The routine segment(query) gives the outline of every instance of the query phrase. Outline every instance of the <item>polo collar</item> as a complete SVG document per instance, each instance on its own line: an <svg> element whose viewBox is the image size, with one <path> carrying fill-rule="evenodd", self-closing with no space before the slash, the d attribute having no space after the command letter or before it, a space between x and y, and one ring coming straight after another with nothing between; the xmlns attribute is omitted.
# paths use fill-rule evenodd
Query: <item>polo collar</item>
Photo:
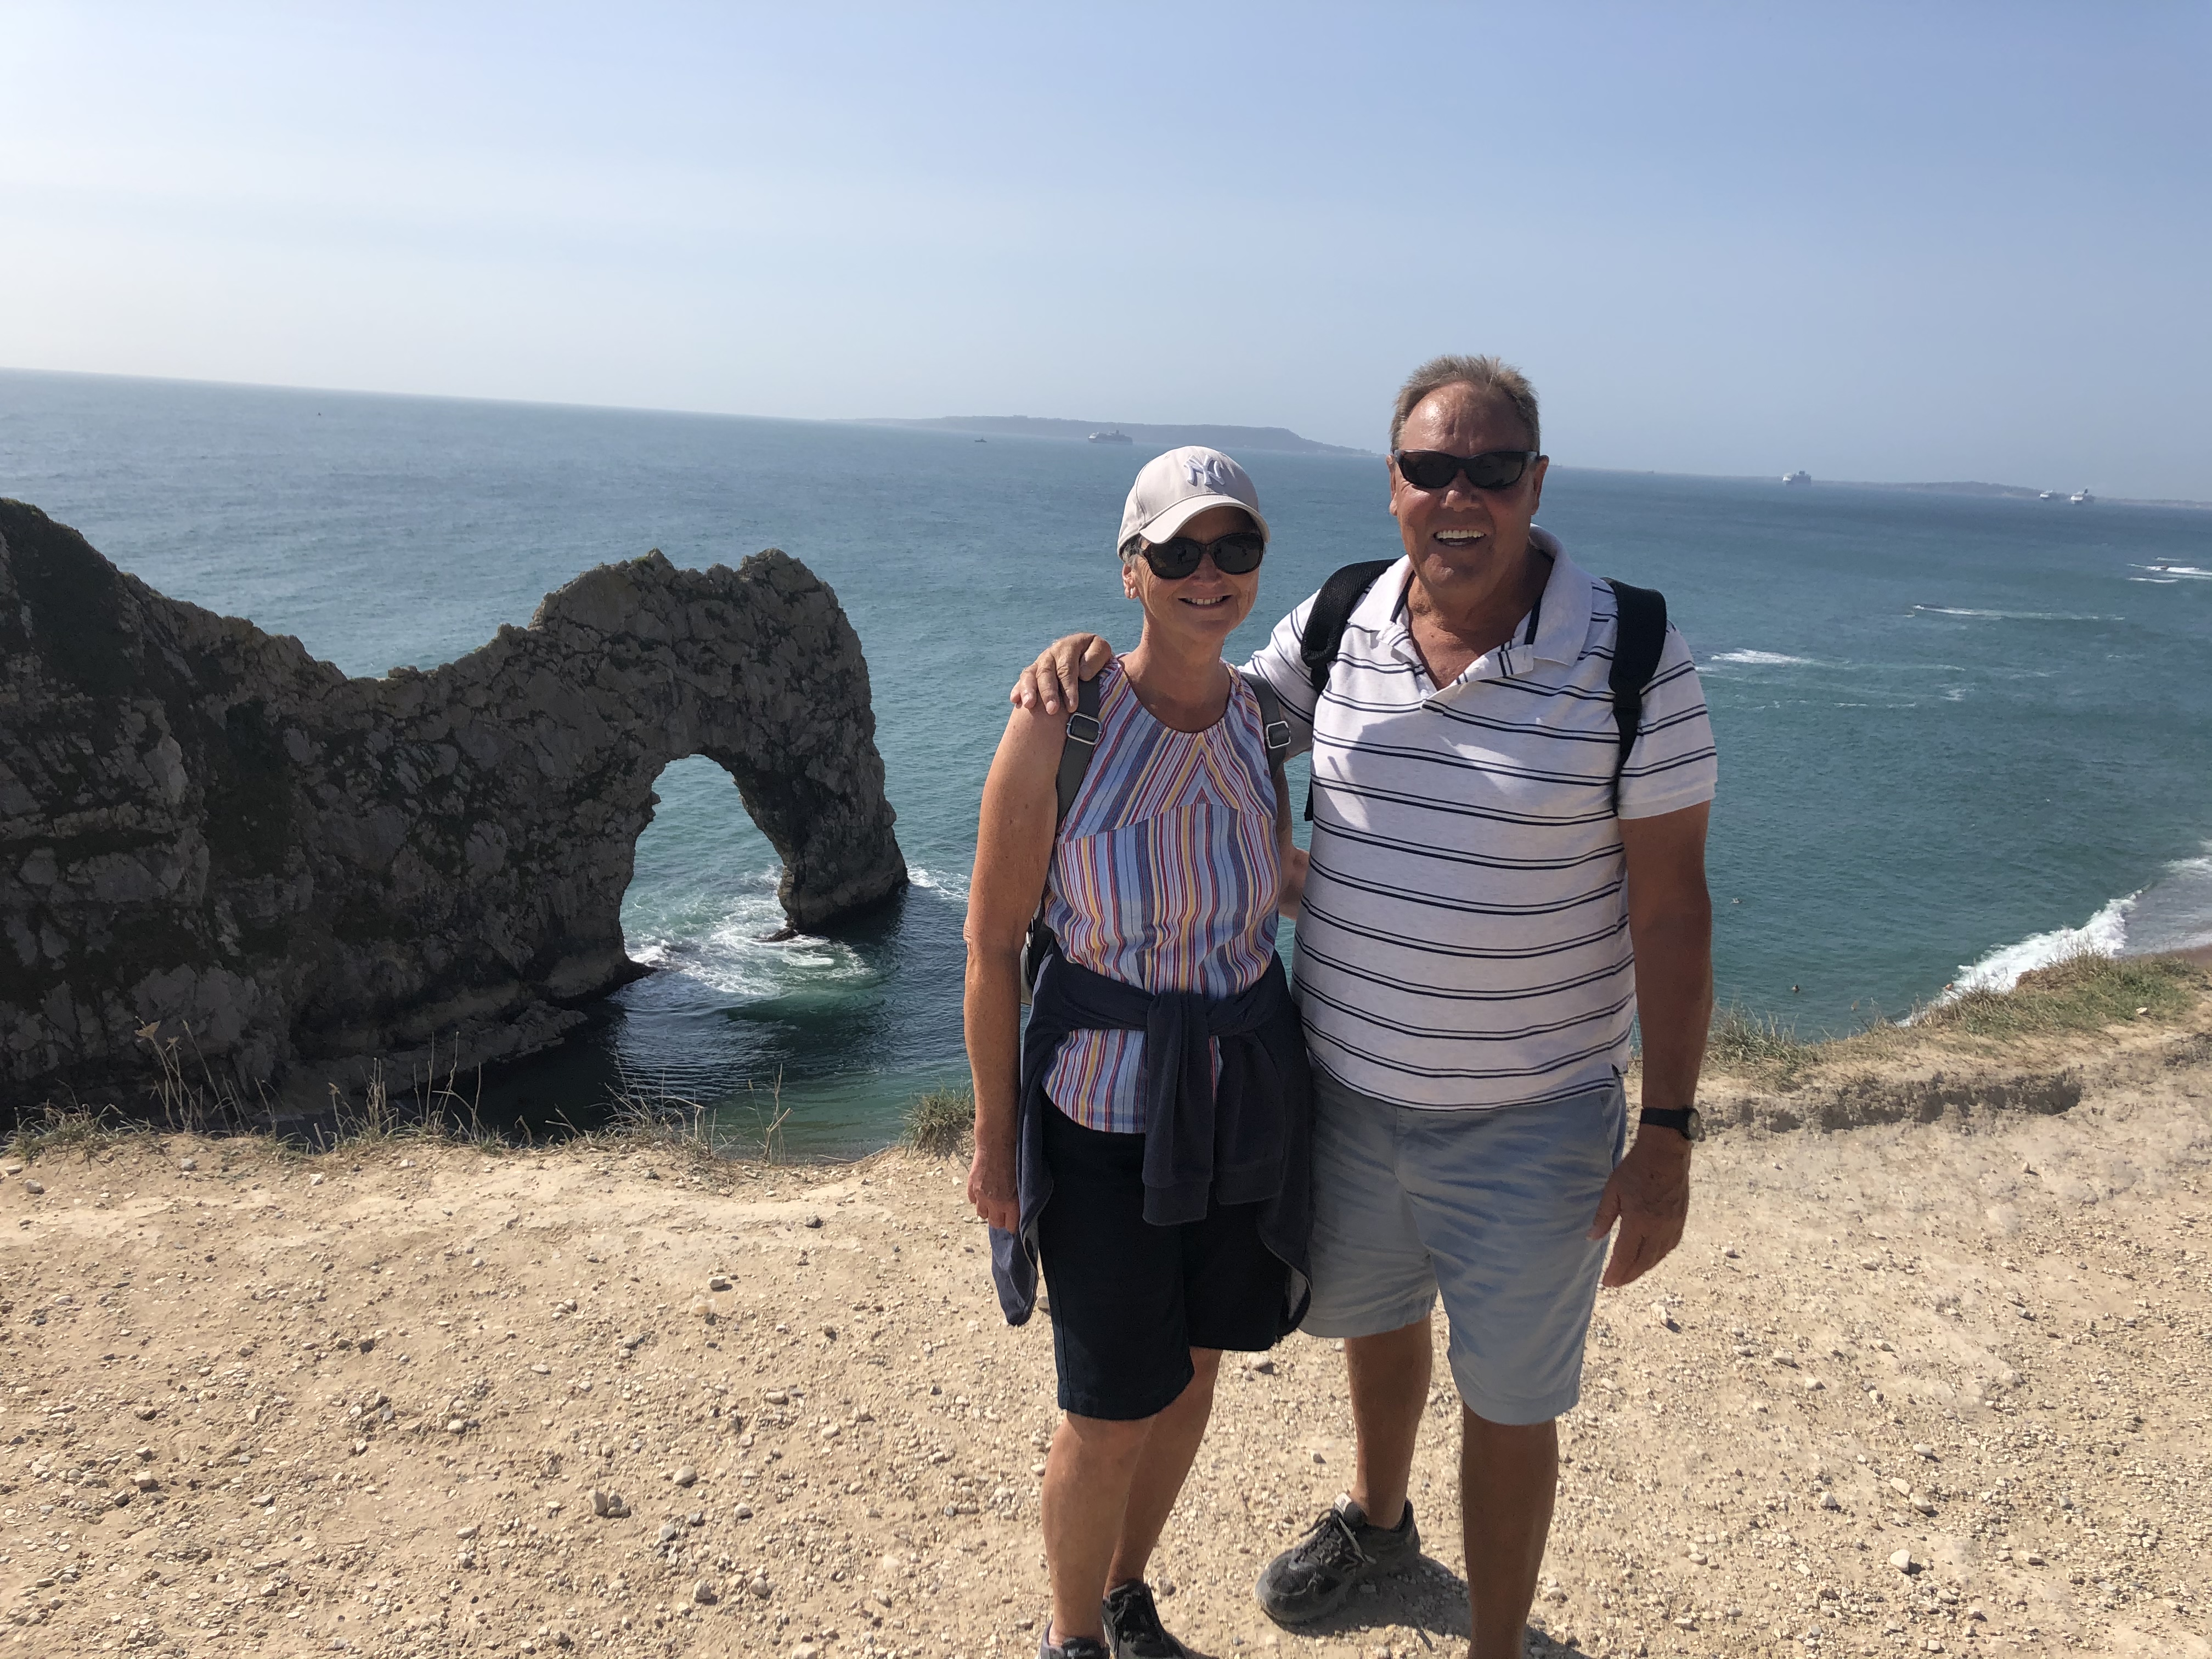
<svg viewBox="0 0 2212 1659"><path fill-rule="evenodd" d="M1540 526L1531 526L1531 544L1551 558L1552 569L1537 605L1537 629L1534 641L1524 641L1518 632L1505 649L1538 659L1571 665L1580 659L1592 616L1590 578L1567 554L1558 538ZM1386 637L1402 635L1411 641L1404 600L1411 574L1410 558L1401 556L1362 597L1347 622Z"/></svg>

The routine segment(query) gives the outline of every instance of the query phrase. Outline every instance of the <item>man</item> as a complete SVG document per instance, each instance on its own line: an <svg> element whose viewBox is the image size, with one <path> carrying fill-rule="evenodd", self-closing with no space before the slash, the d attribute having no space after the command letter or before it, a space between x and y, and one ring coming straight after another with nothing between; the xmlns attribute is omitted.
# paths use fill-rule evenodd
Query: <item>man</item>
<svg viewBox="0 0 2212 1659"><path fill-rule="evenodd" d="M1583 1340L1597 1285L1631 1284L1674 1248L1686 1217L1695 1090L1712 1005L1704 844L1717 768L1706 710L1686 645L1669 628L1624 763L1608 675L1620 629L1614 594L1534 524L1546 473L1536 397L1523 375L1492 357L1444 356L1421 367L1401 389L1391 427L1390 503L1406 552L1352 608L1325 689L1316 696L1299 651L1312 599L1286 618L1247 668L1268 678L1313 754L1312 844L1298 920L1296 979L1316 1082L1314 1297L1306 1331L1344 1339L1358 1446L1352 1489L1259 1578L1258 1599L1282 1623L1303 1623L1334 1611L1366 1576L1411 1564L1419 1551L1407 1486L1431 1376L1430 1312L1441 1292L1462 1415L1462 1499L1474 1659L1518 1659L1549 1526L1557 1477L1556 1417L1577 1402ZM1016 695L1072 708L1076 674L1103 666L1103 641L1061 641ZM1627 1152L1621 1072L1640 1007L1644 1065L1640 1127Z"/></svg>

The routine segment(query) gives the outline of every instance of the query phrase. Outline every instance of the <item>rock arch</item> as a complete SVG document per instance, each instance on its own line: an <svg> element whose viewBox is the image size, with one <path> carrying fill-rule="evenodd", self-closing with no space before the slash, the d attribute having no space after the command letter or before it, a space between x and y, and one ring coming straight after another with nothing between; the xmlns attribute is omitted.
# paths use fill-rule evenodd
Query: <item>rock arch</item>
<svg viewBox="0 0 2212 1659"><path fill-rule="evenodd" d="M619 909L658 775L671 760L703 754L725 769L785 866L778 894L792 926L817 930L905 886L859 641L832 591L795 559L769 549L732 569L679 570L659 553L589 571L544 599L530 623L436 670L350 679L289 639L161 595L32 506L0 501L0 1086L19 1103L128 1080L150 1061L145 1027L164 1040L185 1025L221 1072L241 1080L350 1085L373 1057L402 1067L432 1048L465 1066L538 1048L582 1018L568 1007L635 976L620 937Z"/></svg>

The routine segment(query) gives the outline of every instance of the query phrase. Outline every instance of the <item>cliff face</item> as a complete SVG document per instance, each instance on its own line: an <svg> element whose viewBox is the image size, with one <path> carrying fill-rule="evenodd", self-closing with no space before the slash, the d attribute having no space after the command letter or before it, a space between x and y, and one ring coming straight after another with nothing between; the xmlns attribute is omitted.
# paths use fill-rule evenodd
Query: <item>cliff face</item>
<svg viewBox="0 0 2212 1659"><path fill-rule="evenodd" d="M372 1055L405 1066L415 1054L465 1066L538 1047L582 1017L563 1006L633 978L617 919L658 774L669 761L700 753L724 767L785 865L779 896L793 927L817 929L904 886L859 641L830 589L781 550L702 572L678 570L659 554L589 571L544 600L530 623L440 669L351 680L291 640L167 598L114 568L76 533L27 505L0 500L0 1090L21 1106L57 1090L95 1088L144 1071L155 1042L190 1033L223 1082L354 1080Z"/></svg>

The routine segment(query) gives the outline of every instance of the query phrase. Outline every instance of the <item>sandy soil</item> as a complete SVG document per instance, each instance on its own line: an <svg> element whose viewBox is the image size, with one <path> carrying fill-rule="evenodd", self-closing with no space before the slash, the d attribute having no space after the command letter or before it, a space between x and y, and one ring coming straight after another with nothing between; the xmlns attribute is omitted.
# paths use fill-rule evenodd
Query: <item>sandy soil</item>
<svg viewBox="0 0 2212 1659"><path fill-rule="evenodd" d="M257 1143L129 1136L0 1164L0 1652L504 1654L1027 1655L1045 1601L1036 1516L1042 1447L1054 1419L1048 1329L1003 1327L956 1167L896 1152L844 1168L708 1165L672 1148L497 1153L403 1141L301 1158ZM1582 1407L1564 1425L1567 1462L1533 1648L1609 1655L2091 1650L2203 1656L2212 1598L2212 1304L2204 1183L2212 1152L2212 1013L1997 1075L1913 1060L1836 1092L1865 1121L1886 1098L1936 1120L1771 1132L1758 1123L1823 1120L1752 1090L1715 1091L1716 1115L1740 1121L1700 1152L1693 1224L1682 1249L1649 1280L1600 1303ZM1315 1631L1277 1631L1252 1601L1252 1575L1345 1484L1351 1432L1334 1345L1294 1336L1271 1361L1226 1373L1214 1426L1156 1569L1170 1625L1206 1654L1411 1656L1462 1650L1454 1402L1437 1396L1414 1485L1430 1558Z"/></svg>

